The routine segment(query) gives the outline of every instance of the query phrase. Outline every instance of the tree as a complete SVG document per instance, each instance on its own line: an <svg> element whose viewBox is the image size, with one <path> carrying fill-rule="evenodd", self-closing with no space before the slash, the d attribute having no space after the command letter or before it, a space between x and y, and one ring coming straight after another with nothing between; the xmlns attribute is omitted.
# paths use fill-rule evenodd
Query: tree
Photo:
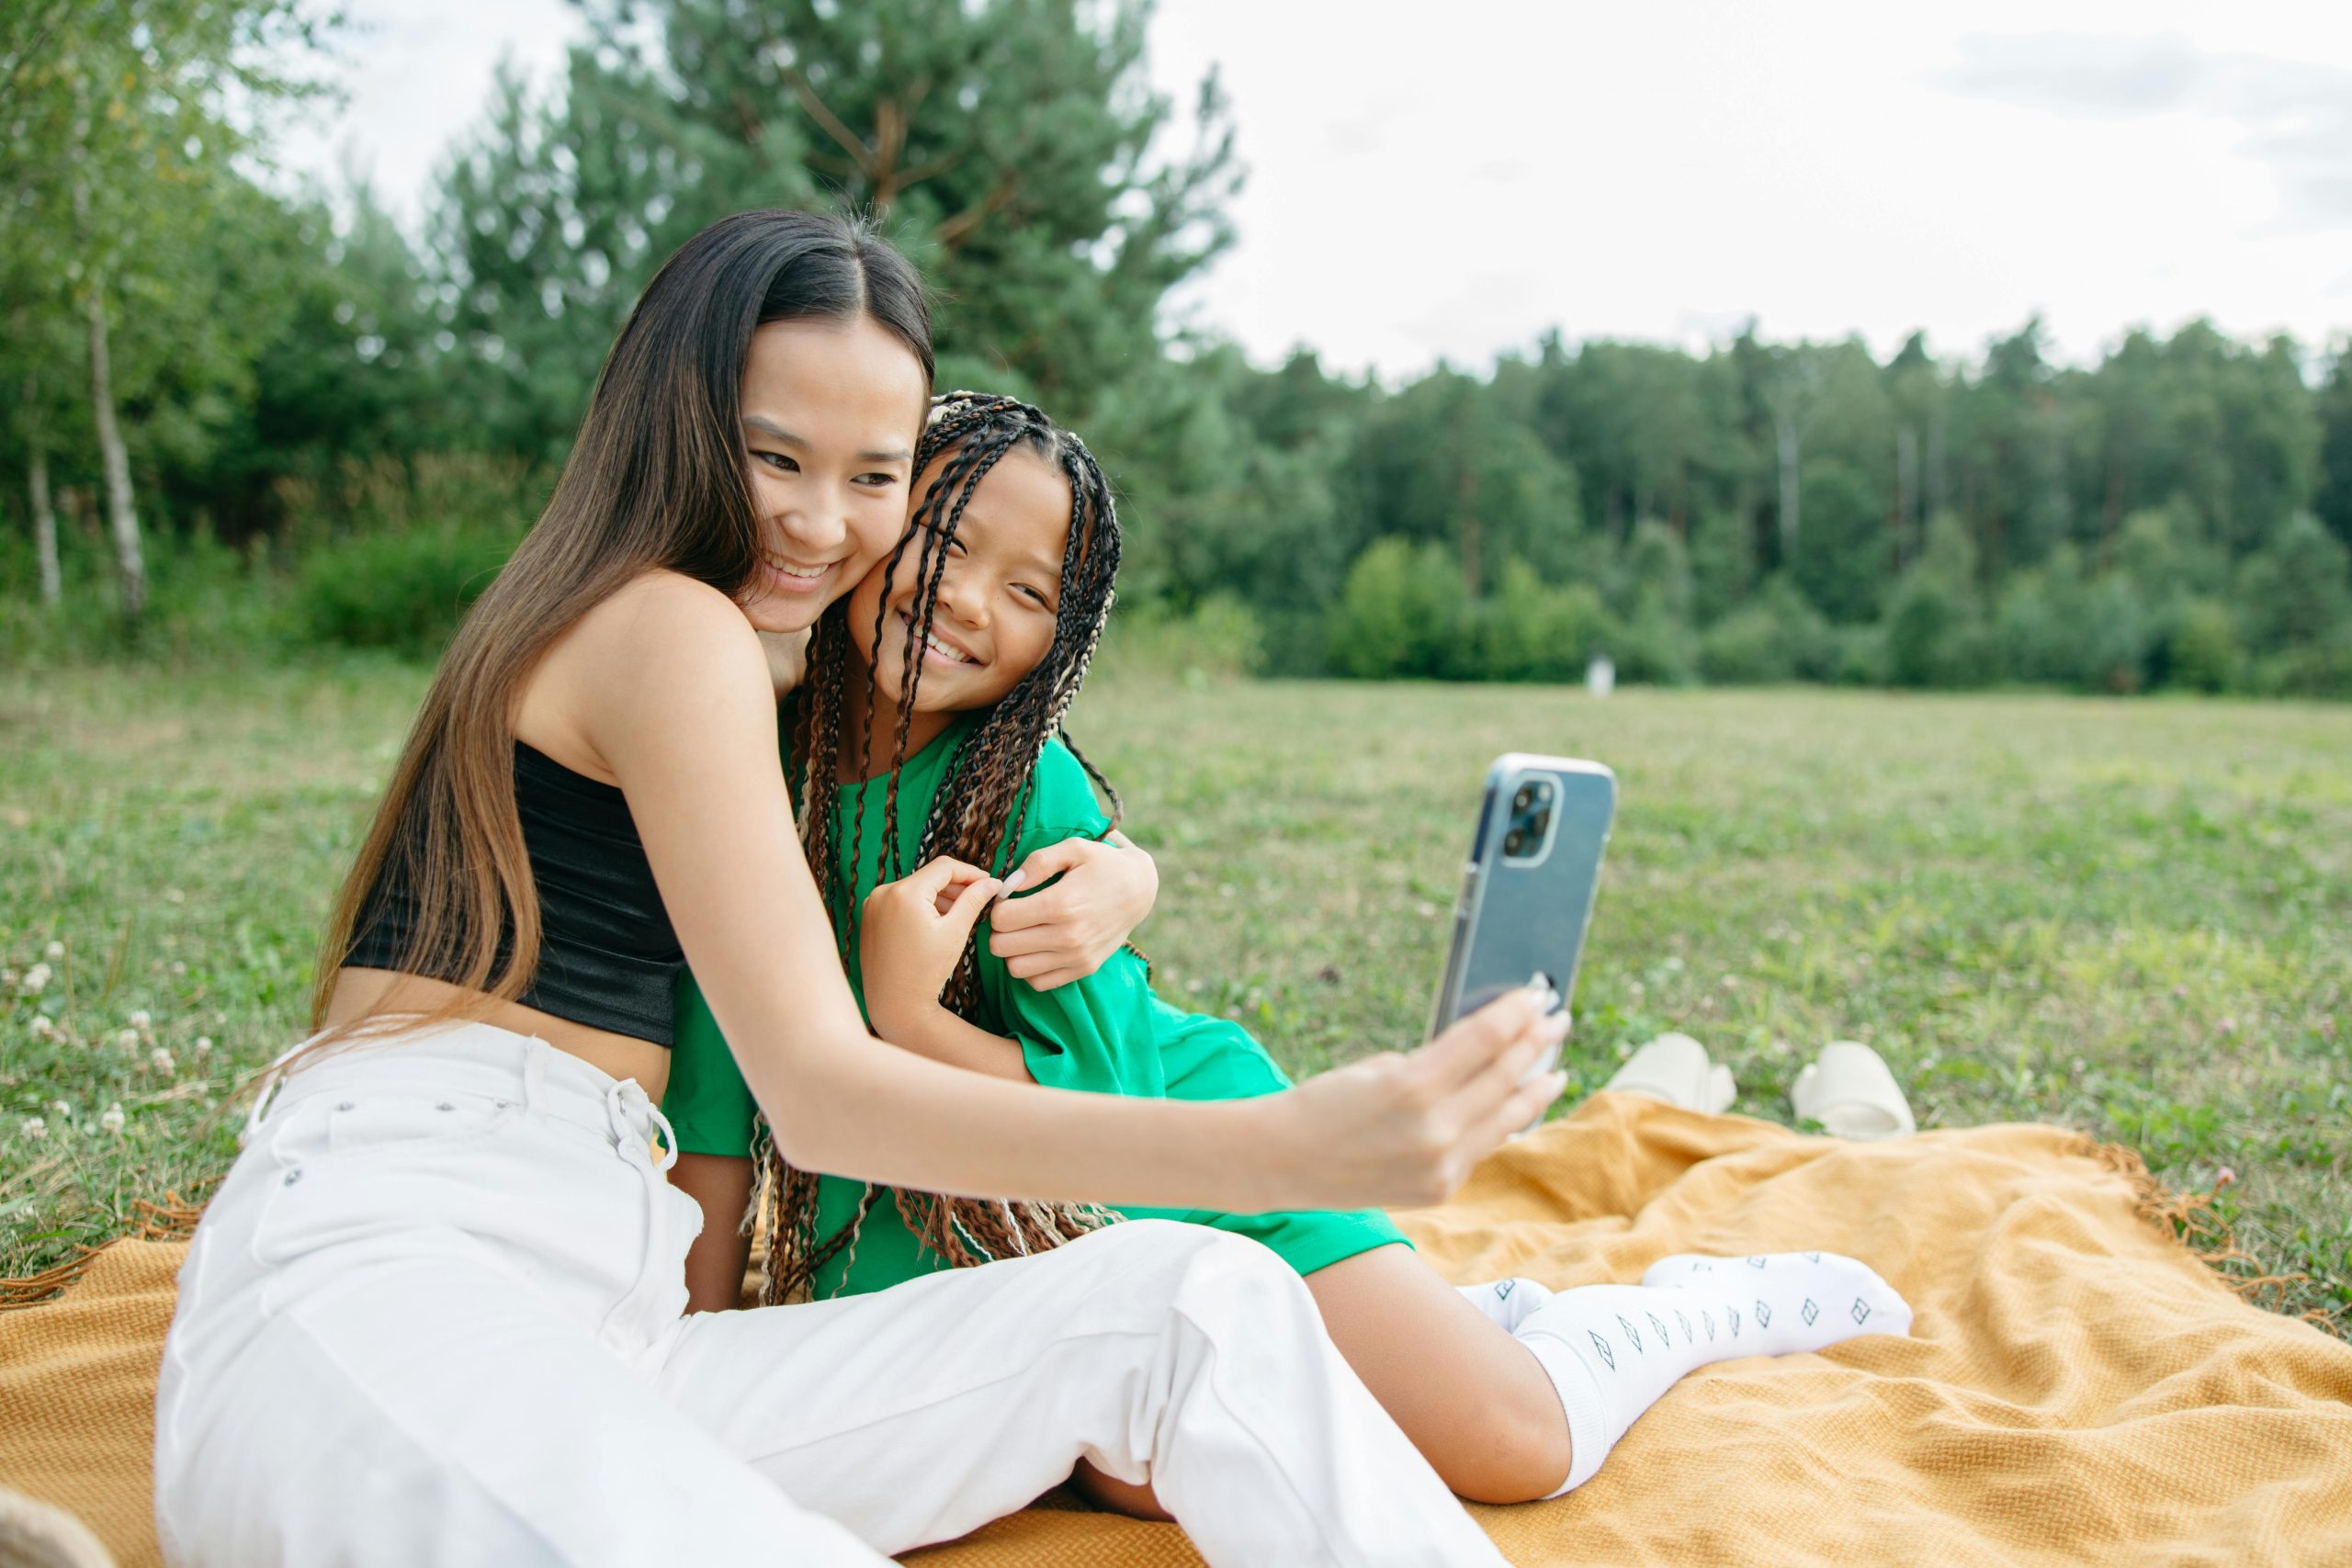
<svg viewBox="0 0 2352 1568"><path fill-rule="evenodd" d="M15 193L15 217L35 235L17 263L59 266L68 288L29 302L35 314L69 303L86 343L91 423L98 445L125 620L135 628L146 604L146 573L129 452L120 417L116 310L122 302L171 299L177 281L170 274L205 213L203 197L227 172L228 160L250 142L249 119L263 107L309 91L282 63L319 39L318 27L297 0L129 0L105 7L54 1L14 11L0 39L9 115L0 187ZM38 446L30 466L45 471L46 449Z"/></svg>
<svg viewBox="0 0 2352 1568"><path fill-rule="evenodd" d="M1969 441L1961 508L1973 533L1982 572L1988 581L2014 566L2036 562L2066 536L2071 509L2066 487L2065 392L2042 353L2045 329L2037 314L2012 334L1989 344L1983 372L1964 393Z"/></svg>
<svg viewBox="0 0 2352 1568"><path fill-rule="evenodd" d="M1131 0L1089 8L1069 0L876 0L854 6L807 0L748 6L728 0L582 0L591 37L572 51L560 102L537 103L513 77L502 78L489 130L452 164L435 231L455 303L449 321L497 391L481 412L504 441L553 457L566 443L602 350L651 266L707 221L746 207L842 205L875 213L938 289L937 335L944 361L1049 400L1058 416L1081 421L1100 395L1162 357L1161 299L1230 243L1225 208L1238 185L1229 116L1214 74L1196 92L1185 145L1171 104L1147 87L1142 69L1146 7Z"/></svg>
<svg viewBox="0 0 2352 1568"><path fill-rule="evenodd" d="M2313 507L2322 523L2340 540L2352 546L2352 339L2340 339L2329 357L2327 374L2315 400L2315 411L2322 431L2319 485Z"/></svg>
<svg viewBox="0 0 2352 1568"><path fill-rule="evenodd" d="M1894 424L1895 504L1889 571L1897 571L1918 553L1925 517L1945 506L1944 472L1946 389L1942 375L1928 349L1924 333L1914 332L1883 372L1886 396Z"/></svg>

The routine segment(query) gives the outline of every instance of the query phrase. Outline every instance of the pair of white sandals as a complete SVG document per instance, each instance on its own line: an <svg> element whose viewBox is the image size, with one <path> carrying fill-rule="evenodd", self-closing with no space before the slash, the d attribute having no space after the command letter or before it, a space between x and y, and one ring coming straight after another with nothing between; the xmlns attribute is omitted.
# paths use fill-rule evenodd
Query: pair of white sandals
<svg viewBox="0 0 2352 1568"><path fill-rule="evenodd" d="M1915 1133L1916 1121L1909 1103L1884 1061L1869 1046L1854 1042L1833 1042L1799 1073L1789 1093L1798 1118L1817 1122L1834 1136L1852 1140L1873 1140ZM1700 1042L1679 1032L1661 1035L1638 1049L1604 1087L1611 1090L1645 1095L1687 1109L1715 1114L1724 1111L1736 1099L1736 1088L1728 1067L1713 1063Z"/></svg>

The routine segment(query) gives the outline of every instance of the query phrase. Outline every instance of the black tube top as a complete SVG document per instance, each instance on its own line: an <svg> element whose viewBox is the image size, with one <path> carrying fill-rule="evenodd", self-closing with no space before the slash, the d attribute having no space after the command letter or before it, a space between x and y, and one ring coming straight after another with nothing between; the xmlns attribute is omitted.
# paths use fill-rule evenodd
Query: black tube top
<svg viewBox="0 0 2352 1568"><path fill-rule="evenodd" d="M569 1021L667 1046L673 1043L673 993L684 959L621 789L578 774L519 740L514 746L516 805L540 908L541 943L536 970L518 998L523 1004ZM406 970L403 953L416 919L416 901L400 870L402 858L397 846L361 910L346 965Z"/></svg>

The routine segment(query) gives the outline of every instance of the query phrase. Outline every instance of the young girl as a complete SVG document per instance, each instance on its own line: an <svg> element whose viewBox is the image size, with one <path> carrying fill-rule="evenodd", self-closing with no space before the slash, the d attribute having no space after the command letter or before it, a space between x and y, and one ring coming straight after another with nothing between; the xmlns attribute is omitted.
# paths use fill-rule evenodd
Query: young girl
<svg viewBox="0 0 2352 1568"><path fill-rule="evenodd" d="M933 366L921 281L867 230L805 213L755 211L712 225L662 266L616 342L548 508L457 634L425 700L322 943L313 1023L204 1217L185 1265L157 1391L154 1487L162 1550L175 1565L786 1562L865 1568L1020 1506L1087 1458L1159 1492L1213 1564L1502 1562L1330 1346L1305 1289L1273 1259L1193 1226L1123 1224L1043 1256L834 1303L684 1317L684 1259L701 1213L664 1179L675 1146L661 1117L677 972L691 958L784 1159L910 1188L1238 1205L1433 1196L1558 1086L1513 1087L1547 1042L1522 994L1413 1053L1238 1106L1155 1104L978 1079L875 1043L854 1003L777 770L779 673L760 638L797 639L899 538Z"/></svg>
<svg viewBox="0 0 2352 1568"><path fill-rule="evenodd" d="M1098 839L1112 829L1091 787L1118 797L1059 732L1105 624L1120 548L1112 496L1085 446L1026 404L960 392L936 402L917 457L921 498L905 541L817 629L791 735L808 856L841 931L845 965L876 1030L895 1045L978 1075L1125 1096L1226 1100L1279 1092L1287 1080L1261 1047L1232 1021L1179 1011L1152 994L1142 956L1120 952L1091 976L1046 990L1023 979L1022 944L965 940L982 908L1011 885L941 866L1003 867L1057 840ZM1305 1276L1336 1344L1455 1492L1493 1503L1555 1495L1588 1479L1631 1422L1684 1372L1719 1359L1823 1348L1862 1332L1907 1333L1908 1307L1865 1265L1830 1254L1662 1260L1635 1286L1598 1285L1554 1293L1523 1279L1455 1291L1419 1260L1378 1211L1238 1214L1200 1208L1121 1208L1125 1217L1168 1217L1259 1239ZM1034 1254L1086 1235L1112 1216L1092 1208L949 1197L846 1179L771 1155L769 1301L856 1294L937 1270ZM754 1114L691 976L682 976L676 1066L668 1107L684 1151L732 1168L707 1235L713 1281L741 1281L743 1250L729 1219L742 1213Z"/></svg>

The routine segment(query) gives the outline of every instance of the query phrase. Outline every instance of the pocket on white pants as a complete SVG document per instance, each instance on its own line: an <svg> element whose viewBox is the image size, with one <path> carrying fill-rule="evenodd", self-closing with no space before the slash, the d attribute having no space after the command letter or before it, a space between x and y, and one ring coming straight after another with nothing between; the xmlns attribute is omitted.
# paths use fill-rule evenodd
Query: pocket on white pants
<svg viewBox="0 0 2352 1568"><path fill-rule="evenodd" d="M461 1230L491 1198L481 1179L492 1146L522 1113L518 1103L478 1095L439 1094L428 1089L356 1088L350 1095L317 1095L286 1110L279 1127L265 1122L271 1176L254 1234L254 1254L265 1263L282 1264L321 1249L403 1230L444 1227Z"/></svg>

